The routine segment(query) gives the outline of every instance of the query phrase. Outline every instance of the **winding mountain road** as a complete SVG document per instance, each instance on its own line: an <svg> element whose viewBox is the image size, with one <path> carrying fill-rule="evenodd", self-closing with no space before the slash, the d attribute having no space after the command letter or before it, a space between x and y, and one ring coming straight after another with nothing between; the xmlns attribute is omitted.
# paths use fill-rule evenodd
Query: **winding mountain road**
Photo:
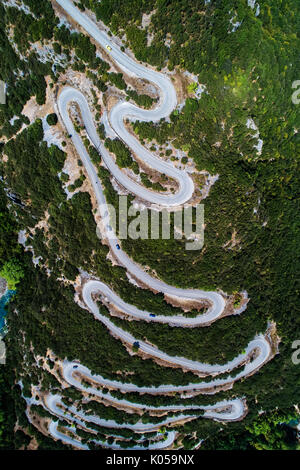
<svg viewBox="0 0 300 470"><path fill-rule="evenodd" d="M92 120L85 122L87 131L96 148L100 148L103 159L111 172L121 184L131 192L149 202L170 207L182 204L190 199L194 191L194 185L192 180L185 171L177 170L174 166L155 157L140 144L126 129L124 125L125 116L133 120L138 119L143 121L154 122L167 117L175 108L177 104L176 92L169 78L165 75L139 64L121 51L106 32L99 29L92 20L82 13L68 0L55 0L59 5L98 43L104 48L110 46L110 57L127 73L154 83L160 89L160 98L159 105L153 110L145 110L125 101L119 102L112 110L109 117L110 124L118 136L146 163L152 168L173 178L179 183L179 191L174 195L157 194L134 182L124 174L112 160L107 151L99 139ZM85 108L86 114L90 114L89 110Z"/></svg>
<svg viewBox="0 0 300 470"><path fill-rule="evenodd" d="M58 422L52 421L49 426L49 431L51 435L55 438L60 440L67 444L71 445L78 448L82 450L88 450L89 448L86 444L82 444L81 441L71 437L68 435L59 431L58 428ZM174 442L177 432L173 431L168 433L166 440L162 440L150 442L147 450L153 450L164 449L171 446ZM105 448L117 450L146 450L144 446L140 445L136 445L127 449L122 448L120 445L114 444L108 444L108 442L100 441L94 441L94 443L99 445ZM71 426L66 429L71 432L75 432L74 431Z"/></svg>
<svg viewBox="0 0 300 470"><path fill-rule="evenodd" d="M208 418L220 421L231 421L240 419L245 414L246 408L244 401L237 397L236 399L220 401L212 405L174 405L154 407L154 406L141 405L140 407L149 411L177 412L191 410L199 410L204 411L203 418ZM197 417L197 415L189 414L191 415L184 414L173 417L162 418L161 422L157 424L151 423L145 423L139 422L135 424L124 423L120 424L113 420L106 420L93 415L88 415L78 410L73 405L67 408L69 412L85 421L94 423L104 427L119 428L126 428L138 432L151 432L159 427L174 423L187 418ZM57 394L48 394L44 400L44 407L56 415L67 418L69 416L73 421L75 417L63 412L60 406L66 407L61 400L61 396ZM114 401L116 404L130 407L139 408L139 406L127 400L111 400L111 396L108 392L105 397L110 401Z"/></svg>
<svg viewBox="0 0 300 470"><path fill-rule="evenodd" d="M179 188L177 194L161 194L148 190L125 175L116 164L100 140L98 136L87 100L79 90L69 86L63 88L58 96L58 109L60 117L83 163L93 187L102 220L107 218L108 207L97 172L79 135L75 129L69 114L70 103L76 103L79 107L86 131L94 147L100 152L106 166L119 183L129 191L145 201L167 207L174 207L184 204L193 196L194 184L187 172L179 170L154 156L139 143L125 128L124 119L147 121L156 121L168 117L177 104L175 89L168 77L138 63L124 54L108 35L99 29L93 21L75 7L70 0L55 0L101 47L111 46L110 56L125 73L153 82L160 90L160 101L155 109L145 110L122 100L114 106L108 117L109 124L113 130L139 158L152 168L173 178L178 182ZM115 258L134 277L154 291L185 300L200 301L207 300L211 305L207 312L194 318L188 318L181 315L167 317L162 315L150 316L150 314L124 302L108 286L97 280L89 280L83 285L82 296L89 311L108 328L110 332L121 340L131 345L138 340L129 333L118 327L106 316L101 313L92 295L99 293L118 309L134 318L165 323L175 326L199 326L211 323L223 315L225 304L224 298L220 293L195 289L183 289L169 285L158 279L151 277L120 248L120 243L109 224L105 224L101 234L108 240L109 247ZM216 376L222 373L229 373L236 368L244 365L243 369L233 377L214 378L209 382L192 383L185 386L161 385L157 387L140 387L131 383L125 383L106 379L99 375L93 375L88 368L76 362L63 361L61 365L63 377L68 383L83 391L104 398L103 392L95 387L84 387L74 371L100 385L113 387L125 392L161 393L205 390L212 387L230 384L257 371L272 355L270 343L263 334L259 334L251 341L244 352L225 364L207 364L180 357L168 355L154 346L139 340L139 350L154 358L190 371ZM245 413L246 407L242 399L234 399L206 407L164 406L162 410L170 410L203 409L205 417L225 421L240 419ZM61 434L57 429L57 424L52 422L49 429L52 435L78 447L85 448L80 442ZM105 398L112 402L149 410L158 408L117 399L108 393ZM54 414L58 414L59 397L53 396L47 399L47 405ZM152 445L171 445L174 440L174 434L169 432L168 439L164 444L160 441ZM77 412L79 418L91 421L91 417ZM104 420L97 418L98 422L103 424ZM116 427L116 423L110 423L110 427Z"/></svg>
<svg viewBox="0 0 300 470"><path fill-rule="evenodd" d="M117 337L123 341L132 345L137 341L139 342L139 350L153 357L181 367L185 369L201 373L215 375L222 373L228 372L241 365L246 361L247 357L256 350L259 350L259 354L256 359L246 364L244 373L248 374L260 367L261 363L265 362L270 355L271 351L270 345L263 335L259 335L250 342L244 352L239 355L231 361L222 365L217 364L213 365L191 360L176 356L171 356L161 351L155 347L147 343L136 338L128 332L117 326L106 316L101 313L96 303L92 297L92 293L97 292L97 289L92 280L84 285L82 296L88 308L94 315L100 321ZM187 323L190 320L186 319Z"/></svg>
<svg viewBox="0 0 300 470"><path fill-rule="evenodd" d="M115 178L125 187L142 199L163 205L162 199L150 200L149 197L163 197L164 204L169 207L181 204L189 200L194 190L194 184L186 172L178 170L147 152L147 158L144 153L145 150L134 137L127 133L124 123L124 118L133 116L142 120L158 120L169 115L176 104L176 93L170 80L164 75L138 64L117 48L106 33L100 30L87 16L82 13L68 0L56 0L58 4L96 40L103 47L109 45L112 49L110 53L114 60L136 76L144 78L156 84L160 88L161 97L159 106L153 110L144 110L130 103L124 102L118 103L112 110L110 114L111 125L117 134L123 136L128 146L135 149L142 160L147 160L156 169L175 178L179 183L181 190L175 195L162 195L152 192L130 180L113 161L98 136L87 101L83 94L75 88L69 87L63 88L58 97L58 109L62 120L85 167L93 187L98 204L101 217L106 221L108 212L107 204L97 172L80 137L76 132L69 114L69 106L73 101L79 106L84 124L90 139L95 148L99 150L105 163ZM119 249L120 243L111 227L107 224L101 234L107 238L112 252L119 262L135 277L155 291L190 300L207 300L212 304L206 321L210 322L216 319L223 313L225 302L223 296L215 292L192 289L182 289L171 286L149 275L126 255L123 251ZM130 181L126 183L124 178L128 178ZM166 164L170 172L165 168ZM122 113L119 112L121 105Z"/></svg>
<svg viewBox="0 0 300 470"><path fill-rule="evenodd" d="M34 396L30 397L26 397L22 394L23 397L26 402L28 407L25 413L30 423L34 424L29 412L31 405L43 406L44 409L49 411L58 418L72 422L72 425L65 428L76 436L74 426L78 425L91 432L95 431L87 426L86 422L94 423L100 426L119 429L125 428L143 432L152 432L151 425L154 430L161 426L177 422L181 419L188 418L190 416L183 415L176 418L171 418L164 420L158 424L149 423L149 426L138 423L135 425L126 424L122 425L112 420L104 420L92 415L87 415L79 411L73 406L69 407L67 412L63 411L60 406L66 407L63 403L60 395L49 394L42 401ZM89 447L78 440L58 430L59 423L54 419L49 423L48 430L52 437L72 446L87 451ZM177 431L172 431L165 433L157 432L156 436L152 437L147 448L149 450L162 449L172 445L177 435ZM110 444L106 441L97 441L92 441L102 447L119 450L124 449L116 443ZM128 449L133 450L145 450L145 446L136 445ZM124 441L124 437L114 434L113 436ZM18 382L22 389L23 391L23 382ZM75 415L79 416L83 419L78 419ZM35 394L38 392L35 386Z"/></svg>
<svg viewBox="0 0 300 470"><path fill-rule="evenodd" d="M270 346L267 340L262 336L254 340L261 343L261 349L254 360L246 364L241 372L233 376L229 375L225 378L216 378L209 381L204 381L181 386L167 385L162 385L154 387L138 386L132 383L124 383L119 381L106 379L99 375L95 375L86 367L75 362L64 361L62 365L63 375L64 379L70 384L83 391L104 397L104 395L96 389L92 387L84 387L79 379L72 374L76 371L84 377L100 385L116 388L124 392L135 392L152 394L173 392L200 391L204 391L218 387L222 387L229 384L232 384L236 381L246 377L257 371L270 357ZM200 365L205 367L217 370L217 366L208 364ZM161 352L162 357L165 354ZM231 369L234 369L234 364Z"/></svg>
<svg viewBox="0 0 300 470"><path fill-rule="evenodd" d="M111 419L104 419L92 414L87 414L79 410L74 405L67 408L63 403L60 395L48 394L44 399L44 407L49 411L58 417L65 419L86 427L88 423L93 423L103 427L118 429L129 429L138 433L143 433L152 432L164 426L178 423L183 420L196 418L200 415L194 414L180 414L172 417L161 417L161 421L157 423L144 423L140 420L134 424L126 423L121 424ZM241 418L245 412L245 403L240 399L234 399L229 401L225 400L212 405L202 406L195 406L190 407L178 406L177 411L185 411L188 409L205 411L201 418L208 418L220 421L228 421L237 420ZM164 411L173 411L169 409L164 409Z"/></svg>
<svg viewBox="0 0 300 470"><path fill-rule="evenodd" d="M185 327L193 327L202 326L209 323L210 324L218 318L214 309L210 308L206 313L189 318L183 315L154 315L147 311L138 308L123 301L115 292L102 282L97 280L91 280L83 286L83 297L87 306L92 310L95 315L97 315L96 305L92 297L96 292L100 294L106 303L113 306L122 312L134 318L148 321L168 324L172 326Z"/></svg>
<svg viewBox="0 0 300 470"><path fill-rule="evenodd" d="M66 407L61 400L60 395L49 394L45 399L45 405L47 409L57 416L66 419L73 421L81 425L86 425L86 422L96 424L103 427L118 429L129 429L136 432L151 432L162 426L177 422L185 418L194 417L193 415L181 415L174 417L164 418L158 423L144 423L140 421L134 424L124 423L121 424L112 419L108 420L100 418L94 415L84 413L73 406L68 407L68 412L64 413L61 407ZM75 414L78 418L74 418Z"/></svg>
<svg viewBox="0 0 300 470"><path fill-rule="evenodd" d="M98 42L101 47L110 46L112 58L128 72L136 76L144 78L157 85L161 93L160 105L155 109L146 111L126 102L118 103L110 113L115 117L111 122L113 128L119 135L126 131L124 124L124 118L133 116L142 120L157 120L168 115L176 104L176 96L174 88L170 80L164 75L137 63L125 54L114 44L106 33L100 30L86 15L82 13L68 0L56 0L59 5ZM120 263L135 277L155 291L179 298L193 300L208 300L212 306L206 315L200 315L196 318L185 318L185 324L192 324L196 321L200 324L204 317L204 322L216 320L223 313L225 302L223 296L215 292L192 289L183 289L168 285L162 281L152 277L133 261L120 248L118 239L110 226L106 225L103 230L111 250ZM81 115L90 138L96 148L104 148L98 136L88 104L83 94L74 88L66 87L60 93L58 99L59 112L65 126L72 137L73 143L83 162L93 186L99 207L100 213L103 218L107 217L108 209L105 197L95 168L80 137L75 130L69 114L69 103L76 102L81 111ZM222 365L213 365L201 363L183 358L169 356L156 348L143 342L139 342L141 351L152 356L191 370L216 375L220 373L229 371L242 364L250 353L255 350L259 352L254 360L247 364L245 368L247 374L252 372L267 360L270 354L270 343L260 334L249 344L245 354L241 354L228 364ZM131 334L115 326L112 321L100 313L98 308L91 295L105 289L107 295L122 308L129 309L130 313L137 317L150 319L148 314L124 303L108 288L98 281L90 280L83 287L83 299L90 311L109 328L113 334L128 343L133 344L136 340ZM164 172L163 162L151 156L158 170ZM122 113L114 112L122 104ZM139 188L135 193L144 198ZM180 179L184 173L176 170ZM176 321L176 317L170 317L170 323ZM237 377L246 375L246 372L241 372ZM177 317L178 324L183 320Z"/></svg>

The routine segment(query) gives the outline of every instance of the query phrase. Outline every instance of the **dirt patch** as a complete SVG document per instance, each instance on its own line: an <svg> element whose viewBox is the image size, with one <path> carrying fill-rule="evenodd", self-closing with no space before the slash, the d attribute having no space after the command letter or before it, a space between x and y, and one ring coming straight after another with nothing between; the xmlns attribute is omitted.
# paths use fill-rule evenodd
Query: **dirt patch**
<svg viewBox="0 0 300 470"><path fill-rule="evenodd" d="M37 119L41 119L50 114L56 112L56 105L54 89L49 86L51 80L50 76L46 76L45 79L47 84L46 93L46 100L44 105L38 105L35 97L31 97L24 106L22 114L26 115L31 122ZM51 127L55 128L57 126L61 130L58 125Z"/></svg>
<svg viewBox="0 0 300 470"><path fill-rule="evenodd" d="M175 307L179 307L180 308L185 312L189 312L192 310L197 310L198 312L202 310L203 308L207 309L211 307L213 305L208 301L204 300L194 301L196 300L178 298L178 297L166 295L165 293L164 297L165 301ZM188 321L188 316L187 319Z"/></svg>
<svg viewBox="0 0 300 470"><path fill-rule="evenodd" d="M236 229L233 229L232 235L230 240L226 242L223 246L224 249L231 250L235 248L235 247L239 247L241 240L237 237L237 233Z"/></svg>
<svg viewBox="0 0 300 470"><path fill-rule="evenodd" d="M242 313L246 308L249 301L250 300L246 292L245 292L237 294L235 293L231 295L227 298L226 305L223 312L222 317L224 317L230 315L234 315ZM237 307L234 305L236 301L236 296L238 295L240 300L238 305Z"/></svg>
<svg viewBox="0 0 300 470"><path fill-rule="evenodd" d="M28 413L29 420L31 423L31 424L35 426L38 430L39 431L46 436L49 436L48 429L49 423L50 425L51 419L49 418L41 417L35 413L31 412L31 411L30 407Z"/></svg>
<svg viewBox="0 0 300 470"><path fill-rule="evenodd" d="M114 106L120 101L120 97L112 94L108 95L106 94L104 98L104 104L105 104L108 115Z"/></svg>
<svg viewBox="0 0 300 470"><path fill-rule="evenodd" d="M271 345L272 352L273 356L274 356L279 353L279 343L281 342L281 338L279 337L277 331L276 324L275 322L271 322L268 328L267 334L267 338L268 338Z"/></svg>

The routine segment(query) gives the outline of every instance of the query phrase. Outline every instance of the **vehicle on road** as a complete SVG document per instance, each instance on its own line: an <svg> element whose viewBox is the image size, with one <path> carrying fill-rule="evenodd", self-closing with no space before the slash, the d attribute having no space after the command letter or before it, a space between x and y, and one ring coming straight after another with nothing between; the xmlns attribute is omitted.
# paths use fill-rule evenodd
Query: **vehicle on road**
<svg viewBox="0 0 300 470"><path fill-rule="evenodd" d="M117 243L116 247L119 251L120 249L120 245L118 244Z"/></svg>
<svg viewBox="0 0 300 470"><path fill-rule="evenodd" d="M106 48L109 52L110 51L112 50L111 46L107 45L106 44Z"/></svg>
<svg viewBox="0 0 300 470"><path fill-rule="evenodd" d="M156 317L156 315L151 313L150 312L150 317Z"/></svg>

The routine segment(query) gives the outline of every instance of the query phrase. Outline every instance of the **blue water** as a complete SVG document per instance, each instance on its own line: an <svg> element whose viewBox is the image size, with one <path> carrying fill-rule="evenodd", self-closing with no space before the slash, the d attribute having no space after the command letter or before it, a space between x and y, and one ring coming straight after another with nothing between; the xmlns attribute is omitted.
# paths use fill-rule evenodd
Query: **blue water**
<svg viewBox="0 0 300 470"><path fill-rule="evenodd" d="M0 334L4 332L1 330L3 330L5 326L5 317L7 313L5 306L8 304L11 298L15 293L17 291L13 290L8 290L0 299Z"/></svg>

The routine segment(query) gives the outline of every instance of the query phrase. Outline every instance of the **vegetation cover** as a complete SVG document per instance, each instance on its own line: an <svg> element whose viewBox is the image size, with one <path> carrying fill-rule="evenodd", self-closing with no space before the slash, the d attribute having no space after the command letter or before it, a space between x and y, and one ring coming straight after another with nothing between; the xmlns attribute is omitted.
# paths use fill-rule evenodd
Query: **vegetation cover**
<svg viewBox="0 0 300 470"><path fill-rule="evenodd" d="M131 48L138 60L177 73L188 71L207 87L198 99L191 84L183 108L172 113L169 122L151 123L134 122L133 130L144 142L161 145L171 140L174 148L185 152L195 163L197 169L220 175L205 202L205 246L202 252L188 252L179 240L125 240L121 247L136 261L153 269L167 282L179 286L223 290L229 294L246 289L251 300L242 316L221 319L211 327L188 330L144 322L113 320L141 338L145 338L166 352L209 362L226 362L241 352L256 332L264 331L269 321L275 320L281 341L278 355L257 374L234 385L233 389L208 397L204 395L186 399L184 403L208 404L234 396L246 396L250 414L242 421L226 425L201 419L194 420L180 427L184 447L191 448L195 438L204 439L203 449L293 449L297 447L294 432L282 424L298 418L295 408L300 393L299 368L291 362L292 342L300 337L300 326L297 308L297 264L299 260L298 177L300 107L292 103L292 83L298 79L300 42L299 31L300 6L297 0L261 0L259 16L244 0L207 2L200 0L137 0L125 2L114 0L82 0L77 4L82 10L88 8ZM78 359L93 371L105 377L139 385L182 384L200 381L194 374L160 366L151 360L129 355L123 345L109 334L105 327L74 302L74 288L67 282L75 280L80 268L98 276L128 302L155 313L174 314L182 311L165 302L163 296L139 289L129 283L124 269L112 266L107 259L107 247L98 242L89 193L79 191L67 200L62 172L66 156L55 144L49 147L43 139L43 127L40 119L32 123L21 113L25 104L32 96L40 106L46 101L46 76L51 77L52 86L59 82L61 73L68 67L86 74L103 94L112 85L145 108L151 107L154 100L129 89L122 74L109 71L109 64L96 55L96 48L87 36L60 25L50 1L24 0L31 13L27 14L16 7L0 5L0 78L7 83L7 105L0 105L1 149L0 232L0 272L18 291L10 306L7 346L7 364L0 369L0 448L22 448L35 436L40 448L66 448L37 431L25 418L25 401L17 384L21 376L25 391L42 382L46 390L59 388L52 375L33 365L37 361L32 352L45 356L49 347L61 358ZM121 141L107 139L100 127L106 147L115 154L119 166L139 170L129 151ZM54 71L50 62L42 62L31 45L52 41L54 53L65 57L65 63ZM179 397L126 394L128 399L154 405L182 403ZM93 155L109 202L117 205L117 196L110 182L109 174ZM31 252L24 252L17 240L20 229L31 229L27 242L41 260L33 267ZM259 153L257 132L247 126L249 118L256 123L263 146ZM105 414L123 421L123 413L108 409ZM4 188L18 197L21 205L8 200ZM48 228L34 228L46 215ZM141 173L142 183L156 190L150 180ZM57 118L51 113L46 120L54 126ZM150 17L149 26L143 27L143 14ZM79 179L71 189L78 190L83 182ZM104 410L94 403L93 410L103 414ZM20 424L17 433L12 432L16 421ZM233 31L232 22L241 24ZM73 52L77 59L70 63Z"/></svg>

